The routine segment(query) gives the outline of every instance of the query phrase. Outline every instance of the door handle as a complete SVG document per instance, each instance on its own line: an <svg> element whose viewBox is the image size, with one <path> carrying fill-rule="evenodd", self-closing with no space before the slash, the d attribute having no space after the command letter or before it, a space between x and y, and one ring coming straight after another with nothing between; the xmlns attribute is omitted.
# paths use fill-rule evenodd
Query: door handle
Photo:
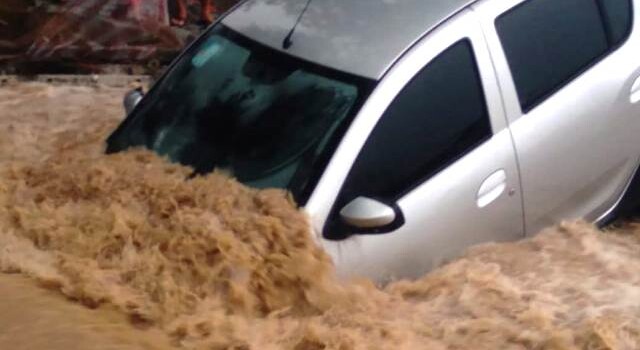
<svg viewBox="0 0 640 350"><path fill-rule="evenodd" d="M479 208L483 208L487 206L493 202L501 196L505 192L507 185L506 181L507 179L506 172L502 169L495 172L486 179L485 179L480 188L477 194L477 205Z"/></svg>
<svg viewBox="0 0 640 350"><path fill-rule="evenodd" d="M638 77L634 82L631 89L630 101L634 104L640 102L640 77Z"/></svg>

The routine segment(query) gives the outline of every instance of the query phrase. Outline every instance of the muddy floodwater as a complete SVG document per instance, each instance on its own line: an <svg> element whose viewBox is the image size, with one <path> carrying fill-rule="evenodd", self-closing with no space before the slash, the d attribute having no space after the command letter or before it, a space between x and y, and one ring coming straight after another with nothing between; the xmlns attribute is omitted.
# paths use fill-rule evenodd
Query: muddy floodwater
<svg viewBox="0 0 640 350"><path fill-rule="evenodd" d="M322 350L381 349L550 349L627 350L640 349L640 231L632 224L604 233L582 222L566 222L527 241L502 244L489 244L471 249L461 258L415 281L397 281L381 288L364 279L339 281L329 257L315 244L307 227L307 218L282 190L252 190L219 173L187 180L190 171L140 149L109 156L102 155L104 139L121 119L120 99L124 90L104 87L55 86L31 83L14 83L0 88L0 332L0 349L163 349L167 348L255 350L260 349Z"/></svg>

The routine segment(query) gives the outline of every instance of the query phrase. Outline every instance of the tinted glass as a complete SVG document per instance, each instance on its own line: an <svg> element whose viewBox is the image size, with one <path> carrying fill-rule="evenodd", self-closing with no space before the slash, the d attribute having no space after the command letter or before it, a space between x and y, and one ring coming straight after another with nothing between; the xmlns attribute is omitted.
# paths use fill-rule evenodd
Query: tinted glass
<svg viewBox="0 0 640 350"><path fill-rule="evenodd" d="M366 93L362 79L318 69L311 69L305 64L275 51L256 45L228 30L220 28L211 31L195 48L183 56L169 75L158 84L141 105L126 126L110 137L108 151L113 152L136 146L144 146L185 165L191 166L199 173L205 173L217 168L225 171L248 185L261 188L272 187L289 189L300 203L304 202L316 179L323 170L358 103Z"/></svg>
<svg viewBox="0 0 640 350"><path fill-rule="evenodd" d="M491 135L491 129L482 88L471 46L468 41L462 41L448 49L430 63L407 85L390 106L374 129L356 161L343 187L336 210L358 196L365 196L392 202L409 190L426 180L440 169L456 160ZM326 232L338 233L339 229L330 229Z"/></svg>
<svg viewBox="0 0 640 350"><path fill-rule="evenodd" d="M615 46L622 42L628 34L630 30L632 22L632 9L631 0L598 0L598 2L601 7L603 20L610 46Z"/></svg>
<svg viewBox="0 0 640 350"><path fill-rule="evenodd" d="M602 23L599 7L595 0L529 0L498 18L496 26L510 66L523 110L528 111L608 50L607 36Z"/></svg>

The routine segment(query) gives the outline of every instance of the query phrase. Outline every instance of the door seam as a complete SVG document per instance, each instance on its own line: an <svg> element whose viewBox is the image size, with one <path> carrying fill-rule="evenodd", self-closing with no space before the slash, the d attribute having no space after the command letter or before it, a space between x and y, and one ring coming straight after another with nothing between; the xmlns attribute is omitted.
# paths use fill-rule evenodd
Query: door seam
<svg viewBox="0 0 640 350"><path fill-rule="evenodd" d="M481 34L484 40L484 45L489 55L494 76L497 84L500 97L500 103L502 107L502 113L505 120L511 141L514 158L516 163L519 188L520 192L522 216L522 232L523 238L528 236L526 224L525 199L524 184L522 180L520 159L515 140L511 128L511 123L509 119L504 94L504 88L497 71L494 58L494 54L490 47L488 42L485 24L477 10L477 6L472 4L469 8L480 24Z"/></svg>

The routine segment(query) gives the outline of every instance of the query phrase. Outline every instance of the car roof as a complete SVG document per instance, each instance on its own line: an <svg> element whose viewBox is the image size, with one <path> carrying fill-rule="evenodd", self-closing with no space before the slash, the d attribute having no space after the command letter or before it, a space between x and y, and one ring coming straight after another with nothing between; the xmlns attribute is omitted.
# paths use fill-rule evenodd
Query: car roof
<svg viewBox="0 0 640 350"><path fill-rule="evenodd" d="M292 45L284 50L283 43L307 4L307 0L249 0L238 7L223 19L223 24L243 35L275 49L318 64L345 72L373 79L379 79L400 55L427 32L476 0L311 0L292 37Z"/></svg>

